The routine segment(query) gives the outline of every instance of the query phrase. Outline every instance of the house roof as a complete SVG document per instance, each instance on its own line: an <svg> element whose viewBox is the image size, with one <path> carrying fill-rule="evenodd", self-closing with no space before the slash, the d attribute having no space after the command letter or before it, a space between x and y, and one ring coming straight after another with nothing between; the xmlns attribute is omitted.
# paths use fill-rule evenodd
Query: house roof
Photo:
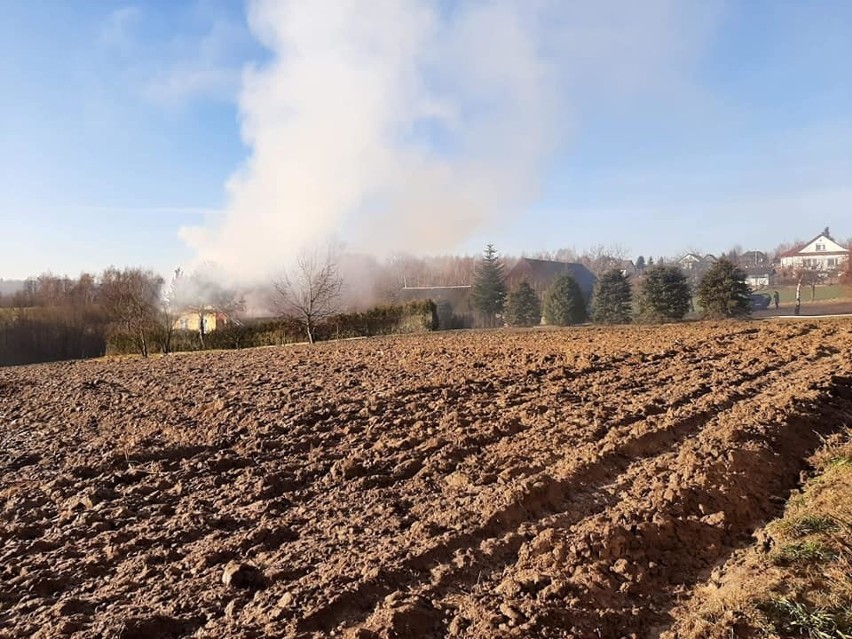
<svg viewBox="0 0 852 639"><path fill-rule="evenodd" d="M701 261L703 260L702 256L699 255L694 253L688 253L679 258L679 261L683 261L687 259L687 258L691 258L697 261Z"/></svg>
<svg viewBox="0 0 852 639"><path fill-rule="evenodd" d="M769 255L762 251L751 250L753 251L747 251L738 256L737 263L744 267L751 267L764 265L770 261Z"/></svg>
<svg viewBox="0 0 852 639"><path fill-rule="evenodd" d="M715 262L718 260L714 255L710 254L701 255L696 253L687 253L678 259L678 262L683 262L689 258L698 262Z"/></svg>
<svg viewBox="0 0 852 639"><path fill-rule="evenodd" d="M632 260L626 259L625 260L621 260L620 264L620 268L623 270L628 270L635 269L635 264Z"/></svg>
<svg viewBox="0 0 852 639"><path fill-rule="evenodd" d="M596 279L593 273L582 264L529 258L521 258L518 262L509 272L506 277L507 281L513 282L525 279L531 280L546 286L553 280L562 275L567 274L573 278L587 297L591 295Z"/></svg>
<svg viewBox="0 0 852 639"><path fill-rule="evenodd" d="M469 298L472 286L468 285L460 285L458 286L431 286L405 287L400 290L400 295L401 299L407 301L431 299L436 302L443 301L448 302L456 308L463 311L465 304L469 302Z"/></svg>
<svg viewBox="0 0 852 639"><path fill-rule="evenodd" d="M801 251L806 247L815 242L821 238L825 238L837 244L840 244L825 232L821 232L810 240L806 242L799 244L792 249L784 253L782 253L780 257L794 257L799 256ZM819 252L819 255L849 255L849 249L845 249L842 251L833 251Z"/></svg>

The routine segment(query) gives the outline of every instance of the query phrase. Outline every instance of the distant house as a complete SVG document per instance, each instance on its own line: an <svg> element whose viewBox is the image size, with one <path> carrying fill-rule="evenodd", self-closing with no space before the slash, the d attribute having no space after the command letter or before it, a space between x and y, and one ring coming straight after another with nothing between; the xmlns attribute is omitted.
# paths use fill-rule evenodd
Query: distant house
<svg viewBox="0 0 852 639"><path fill-rule="evenodd" d="M218 312L211 308L200 312L196 310L187 310L180 313L175 321L173 326L175 330L181 330L197 332L201 332L202 321L203 323L203 333L206 334L222 328L229 323L227 316Z"/></svg>
<svg viewBox="0 0 852 639"><path fill-rule="evenodd" d="M537 293L541 296L554 280L561 275L569 275L576 281L587 300L591 298L596 280L595 276L588 268L581 264L528 258L521 258L515 266L507 273L506 278L507 283L511 289L522 281L527 281Z"/></svg>
<svg viewBox="0 0 852 639"><path fill-rule="evenodd" d="M677 264L682 270L692 272L703 272L709 269L717 260L717 258L711 254L701 255L694 253L688 253L678 259Z"/></svg>
<svg viewBox="0 0 852 639"><path fill-rule="evenodd" d="M775 269L767 265L761 266L743 266L739 268L746 274L746 281L752 289L758 289L768 287L774 285L775 275Z"/></svg>
<svg viewBox="0 0 852 639"><path fill-rule="evenodd" d="M619 267L623 275L630 276L636 274L638 270L635 264L632 260L622 260Z"/></svg>
<svg viewBox="0 0 852 639"><path fill-rule="evenodd" d="M430 299L436 303L440 328L466 328L474 325L474 314L472 302L472 285L461 285L457 286L432 286L402 287L398 298L403 302ZM574 278L587 300L591 298L596 279L593 273L582 264L525 258L521 258L506 275L507 288L510 290L522 281L527 281L540 296L559 275L568 274Z"/></svg>
<svg viewBox="0 0 852 639"><path fill-rule="evenodd" d="M758 289L768 287L774 285L775 281L775 269L769 256L764 251L747 251L738 256L736 264L746 275L746 281L752 289Z"/></svg>
<svg viewBox="0 0 852 639"><path fill-rule="evenodd" d="M702 262L702 259L700 255L693 253L689 253L678 259L678 264L681 269L689 271L696 270Z"/></svg>
<svg viewBox="0 0 852 639"><path fill-rule="evenodd" d="M850 257L850 250L836 242L831 236L827 227L823 232L811 240L800 246L781 255L780 259L782 269L808 269L824 273L839 271Z"/></svg>
<svg viewBox="0 0 852 639"><path fill-rule="evenodd" d="M764 267L772 264L769 255L761 251L746 251L739 256L737 260L737 265L743 268L758 267Z"/></svg>

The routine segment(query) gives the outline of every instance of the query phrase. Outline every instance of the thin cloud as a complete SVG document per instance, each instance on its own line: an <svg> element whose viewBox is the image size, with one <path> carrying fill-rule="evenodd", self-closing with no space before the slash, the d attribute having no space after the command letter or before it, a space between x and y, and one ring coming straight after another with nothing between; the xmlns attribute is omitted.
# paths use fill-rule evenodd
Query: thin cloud
<svg viewBox="0 0 852 639"><path fill-rule="evenodd" d="M136 47L136 39L134 31L143 15L141 8L134 5L128 5L114 10L108 14L103 24L99 37L100 44L107 48L125 55Z"/></svg>
<svg viewBox="0 0 852 639"><path fill-rule="evenodd" d="M99 43L107 60L118 65L131 91L152 105L169 110L180 109L201 100L235 101L239 92L244 54L249 47L254 47L245 26L234 17L223 12L206 11L200 1L194 8L190 5L175 9L171 18L174 24L166 29L152 29L159 22L152 9L144 11L139 6L129 5L112 11L104 18L99 37ZM141 38L144 26L145 39Z"/></svg>
<svg viewBox="0 0 852 639"><path fill-rule="evenodd" d="M50 207L54 210L59 211L90 212L123 214L132 215L161 214L188 215L215 216L223 212L219 209L200 207L170 206L115 206L93 205L63 205L55 207Z"/></svg>
<svg viewBox="0 0 852 639"><path fill-rule="evenodd" d="M216 18L204 35L195 38L177 40L168 45L173 54L164 69L156 71L143 85L143 94L150 100L160 105L168 107L182 106L194 100L209 99L227 101L237 100L242 72L242 63L233 54L246 44L247 36L244 29L223 18Z"/></svg>

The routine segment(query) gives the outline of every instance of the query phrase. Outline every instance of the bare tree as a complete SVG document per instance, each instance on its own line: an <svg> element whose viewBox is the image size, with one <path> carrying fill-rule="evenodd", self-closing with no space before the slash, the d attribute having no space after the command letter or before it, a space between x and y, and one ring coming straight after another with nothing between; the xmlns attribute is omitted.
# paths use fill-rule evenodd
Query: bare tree
<svg viewBox="0 0 852 639"><path fill-rule="evenodd" d="M313 344L315 340L315 330L318 325L339 311L339 300L342 288L342 279L339 274L337 264L332 250L328 249L327 253L322 257L317 251L303 251L296 260L295 265L289 272L285 271L281 278L273 283L277 294L277 306L281 315L295 318L305 330L309 342Z"/></svg>
<svg viewBox="0 0 852 639"><path fill-rule="evenodd" d="M798 285L809 285L811 289L811 302L815 301L815 291L816 287L820 282L820 275L819 271L813 268L802 267L795 270L795 274Z"/></svg>
<svg viewBox="0 0 852 639"><path fill-rule="evenodd" d="M611 270L615 269L622 270L625 262L629 253L625 248L619 245L615 244L607 246L600 244L590 248L579 257L579 262L583 264L598 277Z"/></svg>
<svg viewBox="0 0 852 639"><path fill-rule="evenodd" d="M840 279L841 283L848 285L852 285L852 254L846 258L843 269L841 273ZM852 240L850 240L847 246L852 253Z"/></svg>
<svg viewBox="0 0 852 639"><path fill-rule="evenodd" d="M100 285L100 297L103 306L111 318L125 330L135 341L140 352L144 357L148 356L147 332L155 325L161 289L163 282L162 278L149 270L125 268L121 271L111 267L102 274Z"/></svg>
<svg viewBox="0 0 852 639"><path fill-rule="evenodd" d="M171 282L160 300L159 311L159 320L162 330L162 339L161 346L163 354L167 354L171 352L172 339L174 335L176 324L180 314L178 285L183 275L182 268L176 268Z"/></svg>

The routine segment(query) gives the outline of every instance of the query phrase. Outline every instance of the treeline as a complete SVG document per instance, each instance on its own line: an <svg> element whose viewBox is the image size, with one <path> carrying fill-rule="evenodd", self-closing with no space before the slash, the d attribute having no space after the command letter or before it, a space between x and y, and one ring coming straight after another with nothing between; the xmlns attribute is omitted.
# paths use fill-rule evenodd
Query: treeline
<svg viewBox="0 0 852 639"><path fill-rule="evenodd" d="M70 359L100 357L106 352L106 328L102 316L90 308L57 307L35 308L0 309L0 365L9 365L44 362Z"/></svg>
<svg viewBox="0 0 852 639"><path fill-rule="evenodd" d="M0 365L44 362L65 359L97 357L105 353L108 321L101 307L99 289L95 276L83 273L78 279L45 275L26 281L22 290L4 298L5 306L0 309Z"/></svg>
<svg viewBox="0 0 852 639"><path fill-rule="evenodd" d="M99 275L83 274L78 279L45 275L26 281L24 289L5 299L6 305L0 309L0 365L13 365L95 357L116 353L138 353L144 356L154 353L275 345L297 342L434 330L439 326L436 306L430 301L385 305L359 312L342 313L333 290L316 286L320 274L327 278L329 272L327 263L323 268L306 274L314 278L303 286L294 285L269 301L268 306L281 308L273 318L262 321L244 318L245 302L239 293L221 283L214 272L198 272L189 277L178 270L167 287L162 277L148 270L136 268L108 269ZM302 295L307 291L326 291L325 299ZM181 329L181 323L194 322L194 329ZM216 331L207 325L211 317L217 320Z"/></svg>
<svg viewBox="0 0 852 639"><path fill-rule="evenodd" d="M521 281L508 291L504 274L505 266L493 247L489 245L477 265L474 276L472 302L483 326L535 326L543 322L555 326L577 325L589 321L602 324L619 324L637 321L652 323L682 320L693 309L693 292L698 303L701 317L710 318L743 317L751 313L751 291L746 281L746 275L736 264L725 258L718 260L701 278L694 290L686 276L679 267L665 264L645 268L634 281L620 268L610 269L599 276L590 300L586 298L577 282L568 274L557 276L540 297L529 282Z"/></svg>
<svg viewBox="0 0 852 639"><path fill-rule="evenodd" d="M629 278L617 252L602 250L585 258L595 269L598 281L589 300L568 274L555 279L546 290L538 292L524 281L508 291L505 279L506 263L491 246L481 258L435 258L421 261L419 271L413 258L398 258L378 280L370 280L369 259L346 273L360 272L361 288L347 281L347 292L374 289L363 294L360 312L342 312L360 306L342 298L342 281L333 255L301 257L292 272L256 292L249 312L243 294L223 284L224 279L210 266L188 276L178 270L168 284L154 272L140 268L108 269L99 275L83 274L78 279L45 275L26 281L23 290L0 300L0 366L100 356L109 353L142 353L248 347L459 327L466 325L444 299L437 308L431 301L405 302L400 295L411 273L418 273L416 284L434 283L436 274L426 266L441 267L446 285L471 282L470 305L476 313L476 326L534 326L544 321L551 325L570 325L589 321L607 323L677 321L693 310L694 293L702 316L725 317L748 315L751 307L744 273L732 261L722 258L698 281L689 281L678 266L648 260L638 272ZM363 299L385 302L364 308ZM572 259L564 251L548 258ZM211 330L206 321L216 319L216 330ZM374 288L387 287L377 297ZM270 317L262 322L248 317Z"/></svg>

